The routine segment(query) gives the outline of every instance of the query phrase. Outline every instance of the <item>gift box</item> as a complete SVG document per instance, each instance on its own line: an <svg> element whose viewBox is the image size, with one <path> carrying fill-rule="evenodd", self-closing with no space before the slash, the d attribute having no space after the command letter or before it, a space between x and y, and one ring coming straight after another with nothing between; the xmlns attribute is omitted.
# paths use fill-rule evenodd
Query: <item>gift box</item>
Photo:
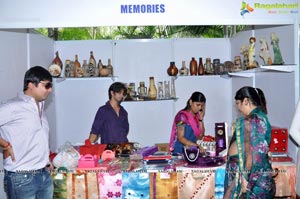
<svg viewBox="0 0 300 199"><path fill-rule="evenodd" d="M287 153L288 151L288 130L285 128L272 127L271 137L270 148L270 152L275 153Z"/></svg>
<svg viewBox="0 0 300 199"><path fill-rule="evenodd" d="M97 155L85 154L87 155L81 155L81 156L78 162L78 168L92 168L96 167L98 163L98 159Z"/></svg>

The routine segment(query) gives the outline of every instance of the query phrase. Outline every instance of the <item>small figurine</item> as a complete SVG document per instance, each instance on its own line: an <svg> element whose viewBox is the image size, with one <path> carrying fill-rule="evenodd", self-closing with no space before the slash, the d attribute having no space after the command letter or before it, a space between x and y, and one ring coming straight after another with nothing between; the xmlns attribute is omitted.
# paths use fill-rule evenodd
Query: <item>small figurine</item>
<svg viewBox="0 0 300 199"><path fill-rule="evenodd" d="M244 69L248 69L249 63L249 46L247 45L242 45L241 49L240 47L240 52L243 56L243 67Z"/></svg>
<svg viewBox="0 0 300 199"><path fill-rule="evenodd" d="M255 60L255 46L256 38L254 37L250 37L249 42L250 42L249 49L249 55L248 53L249 59L249 64L247 68L248 69L256 68L257 66L257 64Z"/></svg>
<svg viewBox="0 0 300 199"><path fill-rule="evenodd" d="M275 34L273 31L271 34L271 45L273 45L274 59L273 64L276 65L280 65L284 64L284 63L281 53L279 46L279 39Z"/></svg>
<svg viewBox="0 0 300 199"><path fill-rule="evenodd" d="M261 44L259 56L263 59L265 65L271 65L272 63L272 59L270 55L269 48L268 44L265 38L260 38L260 44Z"/></svg>

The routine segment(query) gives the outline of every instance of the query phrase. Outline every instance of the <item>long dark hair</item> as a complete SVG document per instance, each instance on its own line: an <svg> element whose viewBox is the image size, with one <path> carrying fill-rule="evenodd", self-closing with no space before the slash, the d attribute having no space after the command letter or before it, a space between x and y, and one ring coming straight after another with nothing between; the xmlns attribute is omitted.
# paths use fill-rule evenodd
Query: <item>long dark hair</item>
<svg viewBox="0 0 300 199"><path fill-rule="evenodd" d="M243 101L245 97L246 98L250 99L251 102L256 106L261 108L266 115L267 113L267 108L265 96L262 90L261 89L247 86L246 86L241 88L236 92L235 99L235 100L239 100Z"/></svg>
<svg viewBox="0 0 300 199"><path fill-rule="evenodd" d="M186 107L182 110L189 110L191 106L190 105L189 101L192 100L192 102L202 102L206 103L206 98L204 94L200 92L194 92L188 100L186 104Z"/></svg>

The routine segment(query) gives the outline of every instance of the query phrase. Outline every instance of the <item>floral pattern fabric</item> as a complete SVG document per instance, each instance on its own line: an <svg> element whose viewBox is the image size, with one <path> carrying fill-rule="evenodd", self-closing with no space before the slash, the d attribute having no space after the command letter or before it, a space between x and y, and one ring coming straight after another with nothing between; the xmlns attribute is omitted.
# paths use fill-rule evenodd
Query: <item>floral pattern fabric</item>
<svg viewBox="0 0 300 199"><path fill-rule="evenodd" d="M265 198L263 199L273 198L276 189L270 160L268 155L271 136L271 126L265 114L260 108L257 108L252 111L250 115L246 117L242 117L236 120L236 128L231 142L235 141L236 143L238 154L234 156L228 156L227 167L227 172L225 178L225 198L235 199L240 197L242 194L241 186L242 178L244 178L248 181L247 190L248 190L244 196L249 199L256 198Z"/></svg>

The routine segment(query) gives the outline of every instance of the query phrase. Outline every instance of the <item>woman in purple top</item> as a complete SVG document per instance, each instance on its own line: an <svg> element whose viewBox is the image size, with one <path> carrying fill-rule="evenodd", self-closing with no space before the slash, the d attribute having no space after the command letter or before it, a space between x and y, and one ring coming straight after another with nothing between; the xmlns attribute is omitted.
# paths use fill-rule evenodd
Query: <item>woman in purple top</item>
<svg viewBox="0 0 300 199"><path fill-rule="evenodd" d="M97 112L93 123L89 138L91 142L96 142L100 136L101 140L101 144L106 144L121 143L128 142L127 136L129 131L128 114L126 110L120 105L123 99L126 94L127 90L126 86L122 83L116 82L110 86L108 91L109 97L109 101L106 102L106 104L100 107Z"/></svg>

